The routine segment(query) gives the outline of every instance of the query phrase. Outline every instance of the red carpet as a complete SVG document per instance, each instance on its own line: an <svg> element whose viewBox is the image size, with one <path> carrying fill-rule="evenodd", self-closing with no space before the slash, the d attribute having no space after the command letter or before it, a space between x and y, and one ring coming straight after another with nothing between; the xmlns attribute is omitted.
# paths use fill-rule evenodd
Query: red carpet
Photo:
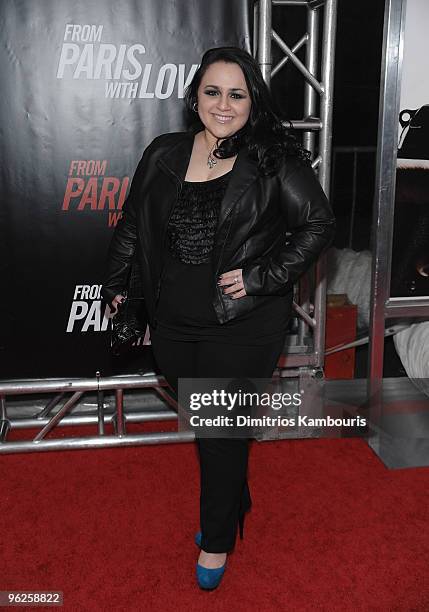
<svg viewBox="0 0 429 612"><path fill-rule="evenodd" d="M314 611L429 611L429 468L388 471L362 440L354 439L252 442L249 475L254 507L247 516L243 543L237 539L236 551L229 556L228 569L217 592L203 592L195 585L194 566L198 553L192 539L198 527L198 463L194 444L183 444L25 454L1 456L2 476L2 562L0 590L63 590L65 610L98 610L199 611L203 610ZM129 432L143 429L136 424ZM61 428L68 436L71 429ZM13 438L23 438L20 431Z"/></svg>

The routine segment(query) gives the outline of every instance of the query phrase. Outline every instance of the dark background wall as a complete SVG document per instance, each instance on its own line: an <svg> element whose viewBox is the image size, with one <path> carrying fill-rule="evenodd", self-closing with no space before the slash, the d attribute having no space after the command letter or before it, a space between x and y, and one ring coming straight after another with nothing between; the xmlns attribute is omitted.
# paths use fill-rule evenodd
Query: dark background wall
<svg viewBox="0 0 429 612"><path fill-rule="evenodd" d="M340 0L338 7L338 19L336 53L336 66L334 98L335 100L334 113L333 145L376 145L377 135L379 91L384 11L384 0Z"/></svg>
<svg viewBox="0 0 429 612"><path fill-rule="evenodd" d="M339 0L338 7L335 64L333 122L333 147L346 146L363 147L376 146L377 138L379 91L384 15L384 0ZM356 214L351 246L356 250L369 249L375 168L375 152L359 153L357 167ZM339 249L349 246L350 215L352 198L353 158L351 154L337 153L335 157L335 169L330 194L339 227L335 244ZM303 99L303 79L295 67L288 63L272 78L272 90L279 109L285 118L302 119ZM291 48L306 30L306 10L301 7L277 7L273 8L273 27ZM273 43L273 64L277 63L283 56L278 46ZM305 46L297 53L300 59L305 62Z"/></svg>
<svg viewBox="0 0 429 612"><path fill-rule="evenodd" d="M333 147L344 146L377 146L379 93L383 31L384 9L384 0L362 0L358 2L347 0L340 0L339 5L336 53L336 73L335 77L333 127ZM354 222L352 234L350 228L351 191L353 179L353 155L339 153L335 155L335 173L333 177L331 197L338 223L338 230L335 245L339 248L350 247L358 251L370 248L375 171L375 152L358 153L356 169L356 196Z"/></svg>

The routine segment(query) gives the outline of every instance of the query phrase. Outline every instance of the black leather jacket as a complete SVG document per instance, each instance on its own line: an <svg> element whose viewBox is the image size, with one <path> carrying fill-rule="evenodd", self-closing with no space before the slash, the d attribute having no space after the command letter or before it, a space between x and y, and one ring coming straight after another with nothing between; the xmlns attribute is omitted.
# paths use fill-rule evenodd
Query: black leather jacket
<svg viewBox="0 0 429 612"><path fill-rule="evenodd" d="M276 296L286 296L291 303L293 285L332 241L335 229L335 220L329 203L312 168L296 159L285 159L278 173L271 177L260 176L256 163L243 148L237 156L221 206L212 257L213 273L213 305L219 322L223 323L251 310L262 300L269 300ZM195 129L187 132L164 134L154 139L146 149L134 175L129 194L123 206L123 214L115 229L109 249L107 270L102 287L102 296L109 305L115 296L123 291L135 249L141 270L144 295L150 324L156 328L155 310L160 291L168 221L184 180L192 151ZM243 282L247 295L232 301L217 284L218 274L242 267Z"/></svg>

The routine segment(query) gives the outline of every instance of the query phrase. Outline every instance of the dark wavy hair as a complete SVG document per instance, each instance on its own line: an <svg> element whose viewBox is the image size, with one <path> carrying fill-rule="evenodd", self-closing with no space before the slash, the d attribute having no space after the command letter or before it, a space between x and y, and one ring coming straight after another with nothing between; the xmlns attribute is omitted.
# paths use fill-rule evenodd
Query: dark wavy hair
<svg viewBox="0 0 429 612"><path fill-rule="evenodd" d="M245 78L251 99L251 109L248 121L243 127L231 136L223 140L212 154L221 159L235 156L242 147L247 147L250 155L257 163L262 175L272 175L277 171L284 157L289 156L296 157L304 163L309 164L310 152L303 148L292 131L292 125L289 129L282 122L276 110L269 90L264 80L257 61L246 51L237 47L218 47L207 50L202 57L201 63L194 76L192 81L186 88L184 97L187 108L194 120L193 126L205 127L193 108L197 100L197 93L202 79L208 67L212 64L220 61L238 64L242 70Z"/></svg>

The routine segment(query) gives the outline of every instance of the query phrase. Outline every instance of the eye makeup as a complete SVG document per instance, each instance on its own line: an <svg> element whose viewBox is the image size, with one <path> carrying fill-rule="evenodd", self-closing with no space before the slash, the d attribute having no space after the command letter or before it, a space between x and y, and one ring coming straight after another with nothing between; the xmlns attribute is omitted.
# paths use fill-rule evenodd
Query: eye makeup
<svg viewBox="0 0 429 612"><path fill-rule="evenodd" d="M247 97L245 94L242 94L240 93L236 90L231 90L230 95L235 97L237 99L243 99ZM206 89L204 92L205 94L210 95L216 94L219 93L219 90L215 89Z"/></svg>

